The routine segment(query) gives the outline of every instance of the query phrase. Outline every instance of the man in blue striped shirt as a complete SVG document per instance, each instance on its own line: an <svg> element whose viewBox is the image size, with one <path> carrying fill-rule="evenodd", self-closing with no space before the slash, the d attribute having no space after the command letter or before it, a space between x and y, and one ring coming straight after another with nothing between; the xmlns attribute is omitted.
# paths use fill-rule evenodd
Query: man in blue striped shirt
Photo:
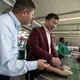
<svg viewBox="0 0 80 80"><path fill-rule="evenodd" d="M48 66L48 64L45 64L46 60L40 59L42 60L32 61L18 60L18 44L17 37L19 29L21 25L25 25L31 22L32 18L33 18L34 12L35 7L32 1L30 0L17 0L12 11L11 11L7 14L1 15L0 18L0 47L1 45L0 50L0 80L9 80L10 76L16 76L21 75L27 72L27 71L34 70L38 68L39 70L43 70L44 68Z"/></svg>

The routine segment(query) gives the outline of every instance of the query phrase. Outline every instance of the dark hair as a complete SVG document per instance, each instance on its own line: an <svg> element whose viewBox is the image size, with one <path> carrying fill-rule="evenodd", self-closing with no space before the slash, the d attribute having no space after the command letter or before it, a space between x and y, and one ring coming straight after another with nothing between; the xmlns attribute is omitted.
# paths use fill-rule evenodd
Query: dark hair
<svg viewBox="0 0 80 80"><path fill-rule="evenodd" d="M59 42L63 42L64 38L65 37L60 37L59 40Z"/></svg>
<svg viewBox="0 0 80 80"><path fill-rule="evenodd" d="M34 9L35 9L35 6L33 2L31 1L33 0L17 0L13 8L13 12L18 13L18 12L27 8L28 12L29 12Z"/></svg>
<svg viewBox="0 0 80 80"><path fill-rule="evenodd" d="M58 21L59 19L59 18L57 14L51 13L47 15L45 19L49 20L53 18L57 19Z"/></svg>
<svg viewBox="0 0 80 80"><path fill-rule="evenodd" d="M66 41L65 44L68 45L68 41Z"/></svg>

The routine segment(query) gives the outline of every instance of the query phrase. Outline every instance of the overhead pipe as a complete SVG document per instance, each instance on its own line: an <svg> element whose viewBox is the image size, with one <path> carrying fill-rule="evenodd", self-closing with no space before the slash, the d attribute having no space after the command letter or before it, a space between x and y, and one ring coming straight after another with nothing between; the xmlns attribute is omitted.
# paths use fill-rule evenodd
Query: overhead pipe
<svg viewBox="0 0 80 80"><path fill-rule="evenodd" d="M15 6L9 2L10 1L4 0L0 0L3 2L12 7Z"/></svg>
<svg viewBox="0 0 80 80"><path fill-rule="evenodd" d="M80 11L80 10L75 10L77 11L73 11L64 13L57 14L58 16L71 14L75 13L79 13ZM44 16L40 17L35 18L37 19L42 19L46 17L47 16Z"/></svg>
<svg viewBox="0 0 80 80"><path fill-rule="evenodd" d="M15 3L17 1L15 0L11 0Z"/></svg>
<svg viewBox="0 0 80 80"><path fill-rule="evenodd" d="M41 27L41 24L38 22L34 20L33 19L33 23L34 23L40 27Z"/></svg>
<svg viewBox="0 0 80 80"><path fill-rule="evenodd" d="M40 28L42 25L42 23L34 17L32 22L33 22L39 26Z"/></svg>
<svg viewBox="0 0 80 80"><path fill-rule="evenodd" d="M31 29L23 25L22 28L26 29L30 31L31 31Z"/></svg>

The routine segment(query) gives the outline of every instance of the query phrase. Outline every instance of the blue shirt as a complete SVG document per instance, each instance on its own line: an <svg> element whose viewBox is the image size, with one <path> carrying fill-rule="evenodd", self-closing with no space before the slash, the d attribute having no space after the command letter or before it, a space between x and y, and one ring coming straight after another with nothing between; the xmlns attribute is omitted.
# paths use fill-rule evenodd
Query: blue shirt
<svg viewBox="0 0 80 80"><path fill-rule="evenodd" d="M17 42L18 31L21 25L20 23L14 14L10 11L8 14L1 15L0 18L0 74L11 76L16 76L21 75L27 72L28 71L33 70L37 68L37 61L30 61L22 60L18 60L18 40Z"/></svg>
<svg viewBox="0 0 80 80"><path fill-rule="evenodd" d="M69 55L69 51L70 53L69 48L66 44L65 46L66 49L65 54L68 55Z"/></svg>

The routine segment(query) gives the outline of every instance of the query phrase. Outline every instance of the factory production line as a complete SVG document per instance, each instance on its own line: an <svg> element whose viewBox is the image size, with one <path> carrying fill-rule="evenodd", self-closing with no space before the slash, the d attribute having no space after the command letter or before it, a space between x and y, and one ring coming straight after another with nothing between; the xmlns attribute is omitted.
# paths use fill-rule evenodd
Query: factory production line
<svg viewBox="0 0 80 80"><path fill-rule="evenodd" d="M70 67L72 72L73 72L73 75L66 77L61 76L57 74L53 73L49 72L51 73L47 72L41 74L36 78L34 79L37 80L80 80L80 62L79 64L76 60L76 57L74 56L70 56L72 57L65 57L62 59L62 63L69 66Z"/></svg>

